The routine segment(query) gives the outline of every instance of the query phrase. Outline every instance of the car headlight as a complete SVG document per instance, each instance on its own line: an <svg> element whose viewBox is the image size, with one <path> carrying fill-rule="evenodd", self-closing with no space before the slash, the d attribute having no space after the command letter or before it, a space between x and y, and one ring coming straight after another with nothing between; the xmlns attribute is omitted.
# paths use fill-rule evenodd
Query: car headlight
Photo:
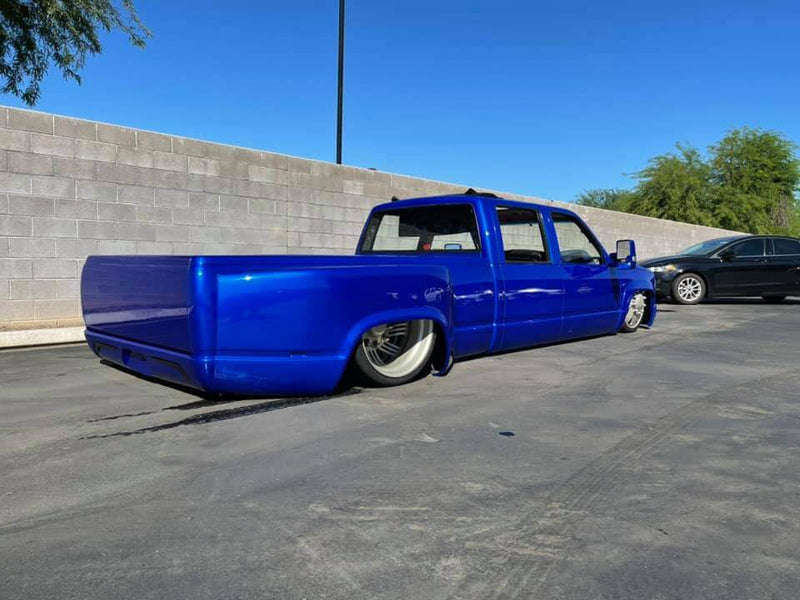
<svg viewBox="0 0 800 600"><path fill-rule="evenodd" d="M670 264L666 264L668 265L664 265L649 267L649 271L656 273L666 273L671 272L677 270L677 266Z"/></svg>

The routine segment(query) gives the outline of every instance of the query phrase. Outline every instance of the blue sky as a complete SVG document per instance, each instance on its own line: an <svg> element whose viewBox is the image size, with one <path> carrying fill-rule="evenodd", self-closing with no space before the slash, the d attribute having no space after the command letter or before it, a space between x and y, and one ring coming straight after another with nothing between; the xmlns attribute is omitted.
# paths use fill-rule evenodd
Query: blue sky
<svg viewBox="0 0 800 600"><path fill-rule="evenodd" d="M348 0L344 163L566 201L588 188L630 186L627 174L642 168L652 155L671 150L676 142L688 142L702 148L720 138L727 129L744 125L779 130L800 142L800 34L800 6L796 2L763 0L581 1L539 2L520 0ZM46 79L38 109L46 111L330 161L334 159L336 82L337 0L227 1L137 0L140 15L155 34L145 50L133 49L120 33L106 37L104 54L89 59L82 86L64 82L55 71ZM15 107L21 104L7 95L1 102Z"/></svg>

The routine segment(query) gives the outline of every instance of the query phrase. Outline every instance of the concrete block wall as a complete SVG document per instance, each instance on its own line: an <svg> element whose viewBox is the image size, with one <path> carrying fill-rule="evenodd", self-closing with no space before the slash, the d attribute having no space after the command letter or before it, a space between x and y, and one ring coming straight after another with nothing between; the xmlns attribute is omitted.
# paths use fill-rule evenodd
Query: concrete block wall
<svg viewBox="0 0 800 600"><path fill-rule="evenodd" d="M219 254L352 253L369 208L391 198L461 192L464 186L291 157L283 155L31 111L0 107L0 331L81 326L78 279L85 258L92 254ZM719 230L569 205L584 216L609 248L617 238L636 238L642 256L670 253L695 241L728 233ZM502 194L513 199L545 202L512 194Z"/></svg>

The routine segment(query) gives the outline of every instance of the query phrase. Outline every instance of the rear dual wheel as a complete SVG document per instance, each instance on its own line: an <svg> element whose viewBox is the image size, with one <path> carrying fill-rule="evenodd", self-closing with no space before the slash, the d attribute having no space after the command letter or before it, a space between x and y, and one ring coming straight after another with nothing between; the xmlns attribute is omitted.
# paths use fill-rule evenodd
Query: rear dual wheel
<svg viewBox="0 0 800 600"><path fill-rule="evenodd" d="M410 381L422 374L425 369L429 367L436 339L436 334L433 321L424 319L379 325L366 331L362 336L355 354L355 363L360 373L369 383L384 387L399 385Z"/></svg>

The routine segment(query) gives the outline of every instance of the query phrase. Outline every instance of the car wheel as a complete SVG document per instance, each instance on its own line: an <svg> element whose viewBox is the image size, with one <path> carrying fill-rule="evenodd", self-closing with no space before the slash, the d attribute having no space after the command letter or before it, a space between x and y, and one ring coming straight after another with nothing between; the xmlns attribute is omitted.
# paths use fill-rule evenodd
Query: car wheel
<svg viewBox="0 0 800 600"><path fill-rule="evenodd" d="M766 302L771 303L779 303L785 300L787 296L762 296L762 297Z"/></svg>
<svg viewBox="0 0 800 600"><path fill-rule="evenodd" d="M355 354L355 363L360 373L368 383L385 387L403 384L416 378L429 366L436 339L436 333L432 320L415 320L403 322L379 325L368 330L362 336Z"/></svg>
<svg viewBox="0 0 800 600"><path fill-rule="evenodd" d="M706 285L703 279L699 276L693 273L686 273L675 278L671 285L673 299L680 304L689 305L699 304L706 295Z"/></svg>
<svg viewBox="0 0 800 600"><path fill-rule="evenodd" d="M626 333L630 333L636 331L642 323L646 309L646 296L642 293L636 293L630 300L623 324L620 331Z"/></svg>

